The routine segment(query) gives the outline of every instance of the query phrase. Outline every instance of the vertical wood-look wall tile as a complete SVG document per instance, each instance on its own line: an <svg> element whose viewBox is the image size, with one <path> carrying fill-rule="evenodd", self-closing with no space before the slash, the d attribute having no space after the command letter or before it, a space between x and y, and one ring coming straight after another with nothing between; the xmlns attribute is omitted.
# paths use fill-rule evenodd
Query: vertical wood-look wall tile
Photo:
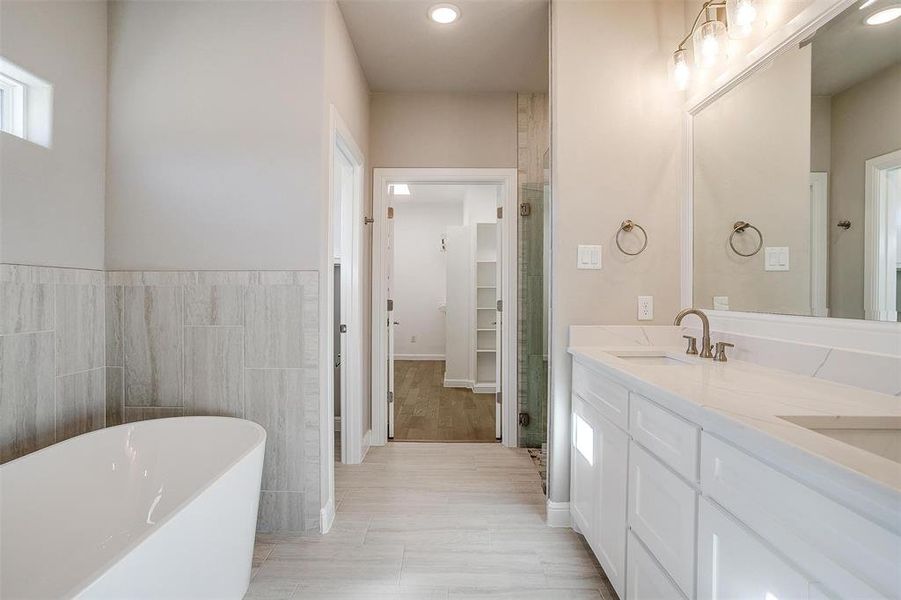
<svg viewBox="0 0 901 600"><path fill-rule="evenodd" d="M186 326L244 326L244 287L236 285L192 285L185 288L185 296Z"/></svg>
<svg viewBox="0 0 901 600"><path fill-rule="evenodd" d="M105 395L105 367L88 371L56 377L56 440L61 441L97 429L104 428L106 408L104 399Z"/></svg>
<svg viewBox="0 0 901 600"><path fill-rule="evenodd" d="M126 287L124 294L125 404L131 406L181 407L183 402L183 296L181 287Z"/></svg>
<svg viewBox="0 0 901 600"><path fill-rule="evenodd" d="M7 334L46 331L52 330L54 326L53 302L53 286L48 284L39 284L0 282L0 335Z"/></svg>
<svg viewBox="0 0 901 600"><path fill-rule="evenodd" d="M124 288L120 286L106 286L105 293L106 353L106 366L113 366L120 367L124 366L124 343L123 339L124 317Z"/></svg>
<svg viewBox="0 0 901 600"><path fill-rule="evenodd" d="M186 327L185 332L185 352L186 356L184 405L186 414L193 415L217 415L243 417L244 413L243 364L243 327Z"/></svg>
<svg viewBox="0 0 901 600"><path fill-rule="evenodd" d="M299 492L269 491L263 490L261 494L259 504L257 530L261 532L288 531L300 531L319 528L318 516L312 523L304 518L304 494Z"/></svg>
<svg viewBox="0 0 901 600"><path fill-rule="evenodd" d="M304 455L308 433L305 413L310 412L309 407L314 401L318 407L318 390L304 384L311 378L304 376L304 371L296 369L245 369L245 416L264 427L268 434L261 489L277 491L304 491Z"/></svg>
<svg viewBox="0 0 901 600"><path fill-rule="evenodd" d="M0 336L0 463L13 459L53 443L55 439L54 400L55 375L54 362L54 335L51 331L41 333Z"/></svg>
<svg viewBox="0 0 901 600"><path fill-rule="evenodd" d="M304 366L303 337L304 333L302 324L303 318L304 287L288 285L274 285L270 286L248 286L245 296L245 366L249 368L299 368Z"/></svg>
<svg viewBox="0 0 901 600"><path fill-rule="evenodd" d="M80 285L60 284L55 286L56 306L55 316L57 359L57 375L69 374L97 368L105 366L104 311L104 287L97 285Z"/></svg>
<svg viewBox="0 0 901 600"><path fill-rule="evenodd" d="M106 367L106 426L109 427L119 425L125 422L124 417L124 367Z"/></svg>
<svg viewBox="0 0 901 600"><path fill-rule="evenodd" d="M184 409L180 407L130 407L126 406L124 412L126 423L152 419L162 418L179 417L184 416Z"/></svg>

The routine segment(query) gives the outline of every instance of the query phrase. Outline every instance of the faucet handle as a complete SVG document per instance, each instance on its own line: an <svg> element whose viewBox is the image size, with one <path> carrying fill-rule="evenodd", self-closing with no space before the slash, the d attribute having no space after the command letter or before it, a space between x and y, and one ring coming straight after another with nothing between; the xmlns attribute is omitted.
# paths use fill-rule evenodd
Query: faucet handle
<svg viewBox="0 0 901 600"><path fill-rule="evenodd" d="M693 355L698 355L697 342L697 338L693 336L683 335L682 337L688 340L688 347L685 354Z"/></svg>
<svg viewBox="0 0 901 600"><path fill-rule="evenodd" d="M714 361L721 362L727 362L727 358L725 350L726 347L734 347L734 344L725 342L717 342L716 345L715 355L713 358Z"/></svg>

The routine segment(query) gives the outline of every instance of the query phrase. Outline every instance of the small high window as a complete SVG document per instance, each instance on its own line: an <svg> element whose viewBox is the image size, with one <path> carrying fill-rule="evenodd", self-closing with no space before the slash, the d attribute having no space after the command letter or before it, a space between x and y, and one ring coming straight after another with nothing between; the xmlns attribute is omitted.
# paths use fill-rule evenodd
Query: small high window
<svg viewBox="0 0 901 600"><path fill-rule="evenodd" d="M0 56L0 131L7 133L46 147L50 147L52 124L52 85Z"/></svg>

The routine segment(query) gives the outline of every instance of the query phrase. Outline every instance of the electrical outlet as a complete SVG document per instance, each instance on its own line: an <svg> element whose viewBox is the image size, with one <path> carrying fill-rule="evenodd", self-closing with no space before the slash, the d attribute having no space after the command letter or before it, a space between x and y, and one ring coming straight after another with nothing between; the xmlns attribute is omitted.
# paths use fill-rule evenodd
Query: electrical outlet
<svg viewBox="0 0 901 600"><path fill-rule="evenodd" d="M638 296L638 320L642 321L653 320L653 296Z"/></svg>

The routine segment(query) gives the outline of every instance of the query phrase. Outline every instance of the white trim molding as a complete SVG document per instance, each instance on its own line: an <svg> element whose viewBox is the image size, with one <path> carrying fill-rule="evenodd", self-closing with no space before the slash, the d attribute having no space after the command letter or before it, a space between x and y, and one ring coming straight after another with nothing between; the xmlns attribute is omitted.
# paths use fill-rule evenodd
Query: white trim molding
<svg viewBox="0 0 901 600"><path fill-rule="evenodd" d="M465 168L376 168L373 173L372 308L372 365L386 364L388 355L388 329L381 325L387 321L387 284L384 275L388 266L388 186L393 183L406 183L495 184L500 186L504 216L501 221L503 244L501 297L503 301L504 322L512 325L503 328L502 355L502 443L510 448L518 445L517 359L516 303L517 283L517 169ZM388 370L375 366L372 370L372 445L385 445L388 440Z"/></svg>
<svg viewBox="0 0 901 600"><path fill-rule="evenodd" d="M570 512L570 502L556 502L548 499L546 503L546 522L548 527L563 528L568 528L572 527L572 520Z"/></svg>
<svg viewBox="0 0 901 600"><path fill-rule="evenodd" d="M897 247L898 241L896 216L901 202L901 195L896 188L901 186L901 149L865 161L864 295L864 310L866 320L897 321L896 285L898 252Z"/></svg>
<svg viewBox="0 0 901 600"><path fill-rule="evenodd" d="M792 49L850 6L854 4L855 0L814 0L804 10L775 31L718 77L707 87L688 101L685 107L684 131L683 194L681 205L681 302L684 307L693 306L693 122L695 115L769 64L783 53ZM898 354L899 323L828 318L813 316L798 316L712 310L708 312L713 330L867 351Z"/></svg>
<svg viewBox="0 0 901 600"><path fill-rule="evenodd" d="M444 361L446 357L444 354L401 354L395 353L395 360L410 361Z"/></svg>
<svg viewBox="0 0 901 600"><path fill-rule="evenodd" d="M324 535L328 533L334 522L336 515L336 508L333 495L328 501L324 507L320 511L320 533Z"/></svg>
<svg viewBox="0 0 901 600"><path fill-rule="evenodd" d="M810 172L810 212L811 220L810 224L811 248L810 264L811 280L810 290L812 315L816 317L828 317L828 207L828 172Z"/></svg>

